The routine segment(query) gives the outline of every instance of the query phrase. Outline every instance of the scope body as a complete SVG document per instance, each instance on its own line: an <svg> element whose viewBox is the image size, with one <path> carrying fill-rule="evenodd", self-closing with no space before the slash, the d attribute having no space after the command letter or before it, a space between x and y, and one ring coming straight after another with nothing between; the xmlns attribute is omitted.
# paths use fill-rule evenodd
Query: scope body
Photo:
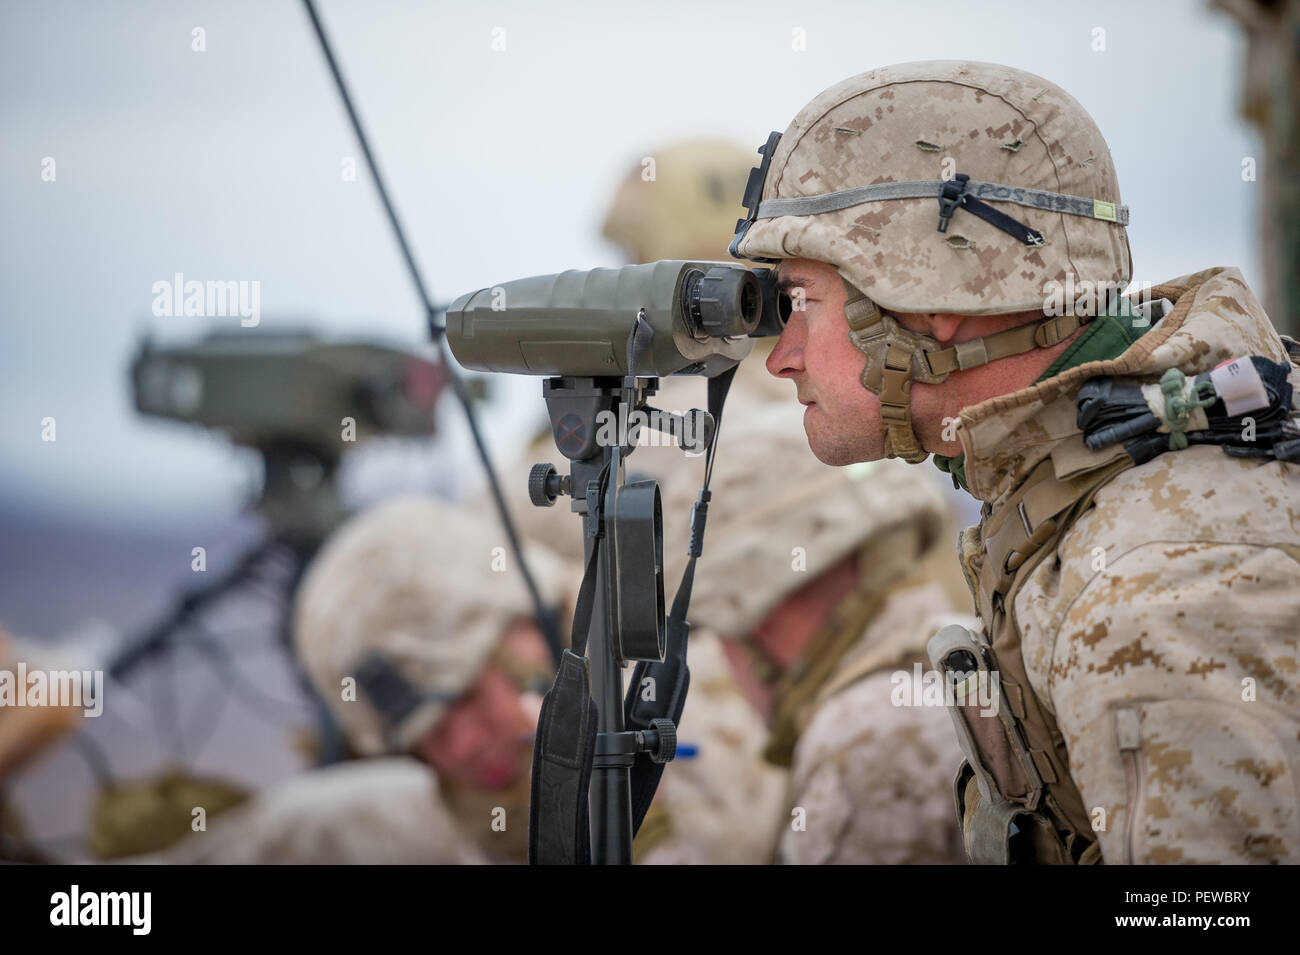
<svg viewBox="0 0 1300 955"><path fill-rule="evenodd" d="M635 372L639 377L696 374L712 377L741 361L751 350L749 338L772 326L766 313L777 311L774 277L769 269L752 269L733 263L663 260L642 265L570 271L515 280L460 296L446 312L446 335L453 354L463 366L472 370L544 376L601 377L627 375L627 341L640 313L654 330L653 342Z"/></svg>

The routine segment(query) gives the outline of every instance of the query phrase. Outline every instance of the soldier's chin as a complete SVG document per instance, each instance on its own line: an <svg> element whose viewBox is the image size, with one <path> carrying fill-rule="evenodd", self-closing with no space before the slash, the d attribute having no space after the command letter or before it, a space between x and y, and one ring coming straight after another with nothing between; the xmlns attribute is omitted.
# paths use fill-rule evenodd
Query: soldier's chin
<svg viewBox="0 0 1300 955"><path fill-rule="evenodd" d="M830 466L843 466L859 462L879 460L884 457L882 441L865 441L863 435L847 435L830 426L817 404L812 404L804 412L804 427L810 450L819 461Z"/></svg>

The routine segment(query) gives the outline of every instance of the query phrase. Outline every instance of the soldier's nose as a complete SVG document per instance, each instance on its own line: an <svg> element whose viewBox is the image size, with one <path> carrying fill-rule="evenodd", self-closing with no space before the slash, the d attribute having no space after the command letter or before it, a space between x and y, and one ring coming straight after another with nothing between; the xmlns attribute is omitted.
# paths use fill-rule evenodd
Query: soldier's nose
<svg viewBox="0 0 1300 955"><path fill-rule="evenodd" d="M950 314L934 314L930 316L931 322L931 335L940 342L947 342L953 339L967 316Z"/></svg>
<svg viewBox="0 0 1300 955"><path fill-rule="evenodd" d="M780 378L791 378L803 370L802 351L802 338L795 324L801 320L792 316L782 332L775 347L766 360L765 367L772 376Z"/></svg>

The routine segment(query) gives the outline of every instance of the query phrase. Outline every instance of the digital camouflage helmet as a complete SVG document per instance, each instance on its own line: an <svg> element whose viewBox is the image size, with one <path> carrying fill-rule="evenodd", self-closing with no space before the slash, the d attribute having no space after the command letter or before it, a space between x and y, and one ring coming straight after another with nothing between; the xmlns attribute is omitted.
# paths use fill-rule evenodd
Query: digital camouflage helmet
<svg viewBox="0 0 1300 955"><path fill-rule="evenodd" d="M884 67L847 79L820 94L796 116L784 134L771 134L746 189L747 218L740 220L730 251L734 256L762 262L804 257L834 265L849 289L845 311L853 344L867 356L862 385L879 396L889 455L916 462L926 457L911 427L909 400L911 381L942 383L950 373L1061 342L1090 318L1090 309L1066 300L1058 315L945 348L934 338L904 329L890 313L1004 314L1044 309L1055 283L1085 293L1103 286L1118 291L1131 277L1131 259L1115 168L1104 138L1084 108L1060 87L1037 76L1005 66L965 61L927 61Z"/></svg>

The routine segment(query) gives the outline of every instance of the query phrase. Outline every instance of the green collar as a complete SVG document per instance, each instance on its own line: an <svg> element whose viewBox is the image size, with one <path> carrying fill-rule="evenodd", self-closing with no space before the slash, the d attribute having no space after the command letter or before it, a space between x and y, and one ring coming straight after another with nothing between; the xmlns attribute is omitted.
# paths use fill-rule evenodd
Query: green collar
<svg viewBox="0 0 1300 955"><path fill-rule="evenodd" d="M955 487L969 491L966 482L964 470L964 455L946 456L935 453L931 456L933 463L940 471L951 475Z"/></svg>
<svg viewBox="0 0 1300 955"><path fill-rule="evenodd" d="M1122 354L1151 327L1151 323L1141 314L1127 308L1128 299L1121 299L1121 306L1117 314L1100 316L1087 325L1083 332L1052 364L1034 383L1040 383L1086 362L1113 359ZM968 491L964 468L964 455L948 456L934 454L931 459L939 470L952 476L955 486Z"/></svg>
<svg viewBox="0 0 1300 955"><path fill-rule="evenodd" d="M1121 306L1117 314L1100 316L1090 323L1085 330L1053 363L1034 383L1039 383L1087 362L1113 359L1122 354L1150 328L1151 322L1141 314L1128 309L1128 299L1121 299Z"/></svg>

